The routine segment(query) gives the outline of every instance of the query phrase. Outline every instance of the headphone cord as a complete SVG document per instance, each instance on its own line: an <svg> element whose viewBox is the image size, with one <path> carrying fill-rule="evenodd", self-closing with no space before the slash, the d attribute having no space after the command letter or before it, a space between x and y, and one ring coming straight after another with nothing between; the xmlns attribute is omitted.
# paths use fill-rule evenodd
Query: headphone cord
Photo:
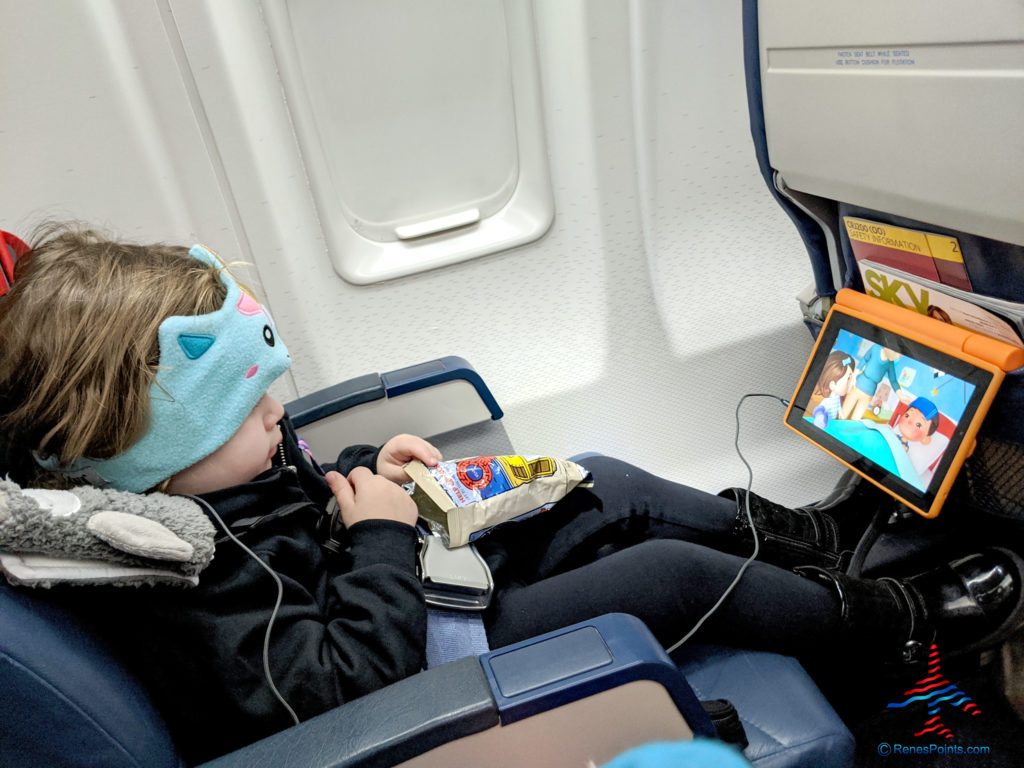
<svg viewBox="0 0 1024 768"><path fill-rule="evenodd" d="M272 629L282 603L284 590L282 581L276 572L237 537L210 504L204 500L195 496L183 495L201 505L217 522L227 536L262 567L273 579L277 588L277 595L275 604L266 628L263 646L263 669L266 680L273 694L287 711L296 726L300 721L295 712L282 695L274 683L271 673L269 659L269 648Z"/></svg>
<svg viewBox="0 0 1024 768"><path fill-rule="evenodd" d="M789 405L788 401L776 395L765 393L749 393L742 396L737 404L735 412L736 426L734 444L736 452L748 472L748 481L745 494L745 512L754 543L753 553L745 560L735 577L712 607L699 619L689 632L673 645L666 649L666 653L671 653L687 642L722 605L738 584L749 566L758 556L760 549L760 543L750 506L750 493L753 482L753 472L752 468L743 455L739 446L740 426L740 408L746 399L752 397L766 397L778 400L785 406Z"/></svg>

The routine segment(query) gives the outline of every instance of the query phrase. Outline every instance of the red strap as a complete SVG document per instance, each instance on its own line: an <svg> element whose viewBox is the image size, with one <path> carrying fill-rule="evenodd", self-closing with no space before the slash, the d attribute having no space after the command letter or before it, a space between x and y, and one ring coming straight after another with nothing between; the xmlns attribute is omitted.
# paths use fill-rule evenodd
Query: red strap
<svg viewBox="0 0 1024 768"><path fill-rule="evenodd" d="M14 281L14 270L15 264L20 257L30 250L29 246L16 236L8 232L0 230L0 296L5 295Z"/></svg>

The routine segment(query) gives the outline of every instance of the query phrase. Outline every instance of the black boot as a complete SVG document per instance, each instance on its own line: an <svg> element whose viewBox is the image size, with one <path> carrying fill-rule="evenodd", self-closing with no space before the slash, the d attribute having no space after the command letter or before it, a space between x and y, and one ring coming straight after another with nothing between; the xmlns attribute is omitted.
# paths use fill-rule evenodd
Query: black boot
<svg viewBox="0 0 1024 768"><path fill-rule="evenodd" d="M1014 553L1003 549L991 548L950 562L932 570L906 579L889 578L861 579L815 566L805 566L794 569L800 574L823 582L835 589L842 607L840 631L847 650L883 661L901 660L907 664L925 661L929 645L940 642L944 656L950 657L997 645L1024 624L1024 561Z"/></svg>
<svg viewBox="0 0 1024 768"><path fill-rule="evenodd" d="M880 506L877 495L866 492L856 483L839 486L828 498L817 504L792 509L772 502L753 493L749 494L750 510L760 543L760 560L786 568L804 565L811 565L827 568L845 569L861 539L878 513L888 513L890 505L883 499ZM746 507L747 491L741 488L728 488L717 495L736 500L737 508L734 532L741 541L752 541Z"/></svg>
<svg viewBox="0 0 1024 768"><path fill-rule="evenodd" d="M992 548L951 561L946 565L904 580L906 585L925 608L925 619L936 631L945 648L965 652L994 646L1006 640L1024 622L1024 590L1021 585L1024 574L1024 561L1012 551L998 548Z"/></svg>

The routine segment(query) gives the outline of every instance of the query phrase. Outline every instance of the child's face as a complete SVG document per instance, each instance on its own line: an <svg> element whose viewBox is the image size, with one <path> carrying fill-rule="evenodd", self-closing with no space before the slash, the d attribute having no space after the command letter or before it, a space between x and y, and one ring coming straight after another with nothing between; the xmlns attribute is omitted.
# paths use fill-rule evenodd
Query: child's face
<svg viewBox="0 0 1024 768"><path fill-rule="evenodd" d="M281 431L278 423L284 415L284 408L278 401L265 394L233 436L214 453L173 476L167 488L169 493L186 493L197 494L210 492L249 481L272 466L272 460L282 439Z"/></svg>
<svg viewBox="0 0 1024 768"><path fill-rule="evenodd" d="M930 426L930 421L923 416L922 412L915 408L908 408L904 415L899 421L898 428L905 439L911 442L919 442L926 444L930 441L930 437L928 433Z"/></svg>

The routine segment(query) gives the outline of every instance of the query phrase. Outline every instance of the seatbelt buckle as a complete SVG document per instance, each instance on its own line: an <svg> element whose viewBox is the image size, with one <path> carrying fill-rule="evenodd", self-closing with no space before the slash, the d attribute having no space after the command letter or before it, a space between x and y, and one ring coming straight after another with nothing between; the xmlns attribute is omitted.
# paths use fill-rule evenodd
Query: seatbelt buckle
<svg viewBox="0 0 1024 768"><path fill-rule="evenodd" d="M427 534L422 536L419 551L419 570L427 605L450 610L482 611L488 607L493 591L493 581L490 569L473 544L469 544L450 549L445 546L440 536Z"/></svg>

